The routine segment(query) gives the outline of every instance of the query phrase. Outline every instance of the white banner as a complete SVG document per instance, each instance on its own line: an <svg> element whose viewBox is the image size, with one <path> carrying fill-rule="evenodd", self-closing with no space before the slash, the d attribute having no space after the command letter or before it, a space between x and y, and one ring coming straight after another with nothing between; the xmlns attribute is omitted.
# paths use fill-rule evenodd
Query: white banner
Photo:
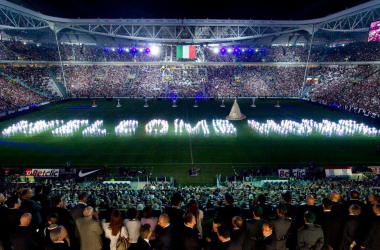
<svg viewBox="0 0 380 250"><path fill-rule="evenodd" d="M341 168L335 167L325 167L325 171L326 177L336 177L351 176L352 174L352 172L351 167L339 167Z"/></svg>
<svg viewBox="0 0 380 250"><path fill-rule="evenodd" d="M26 176L43 177L50 178L54 178L59 177L59 169L26 169L25 174Z"/></svg>
<svg viewBox="0 0 380 250"><path fill-rule="evenodd" d="M306 174L306 170L304 169L291 169L293 170L287 169L280 169L278 170L279 178L303 178Z"/></svg>
<svg viewBox="0 0 380 250"><path fill-rule="evenodd" d="M373 174L380 174L380 167L378 166L369 166L369 167L372 171Z"/></svg>

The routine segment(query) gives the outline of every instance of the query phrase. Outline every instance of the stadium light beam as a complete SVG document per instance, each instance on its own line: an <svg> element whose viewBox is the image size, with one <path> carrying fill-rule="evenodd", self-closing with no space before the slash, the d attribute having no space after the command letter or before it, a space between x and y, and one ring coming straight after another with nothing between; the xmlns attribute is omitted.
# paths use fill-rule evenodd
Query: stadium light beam
<svg viewBox="0 0 380 250"><path fill-rule="evenodd" d="M159 52L159 48L155 46L151 48L151 52L153 55L157 55Z"/></svg>

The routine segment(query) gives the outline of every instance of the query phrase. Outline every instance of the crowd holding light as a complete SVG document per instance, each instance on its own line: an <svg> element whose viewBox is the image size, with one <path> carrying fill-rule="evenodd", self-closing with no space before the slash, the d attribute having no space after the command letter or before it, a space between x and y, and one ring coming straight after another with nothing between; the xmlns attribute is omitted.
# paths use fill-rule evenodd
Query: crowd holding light
<svg viewBox="0 0 380 250"><path fill-rule="evenodd" d="M134 120L124 120L120 122L119 125L115 127L115 132L116 136L126 136L135 134L136 130L136 129L138 126L138 121Z"/></svg>
<svg viewBox="0 0 380 250"><path fill-rule="evenodd" d="M40 133L53 128L59 125L59 121L51 121L47 122L43 120L40 120L34 123L30 123L27 121L21 121L3 130L2 133L4 137L8 137L13 136L18 133L22 133L26 136L32 136L35 134L40 134Z"/></svg>
<svg viewBox="0 0 380 250"><path fill-rule="evenodd" d="M362 123L356 123L356 121L350 120L339 120L338 123L332 122L328 120L323 120L319 123L313 120L302 119L301 123L289 120L282 120L280 124L277 123L272 120L269 120L265 123L260 123L256 121L252 120L248 120L248 125L255 131L261 135L265 135L268 136L272 132L276 133L282 136L286 136L289 134L301 136L309 136L315 131L330 138L332 135L343 136L353 136L356 134L362 135L370 137L376 137L380 131L373 127L372 128L367 126Z"/></svg>
<svg viewBox="0 0 380 250"><path fill-rule="evenodd" d="M213 118L212 122L214 130L217 135L221 134L223 136L233 136L233 134L236 138L237 134L237 131L233 124L232 124L227 120L218 120L220 119L214 120Z"/></svg>
<svg viewBox="0 0 380 250"><path fill-rule="evenodd" d="M90 126L90 127L85 128L82 132L82 135L85 137L102 136L106 136L106 129L101 129L99 128L103 126L103 120L98 120Z"/></svg>
<svg viewBox="0 0 380 250"><path fill-rule="evenodd" d="M208 137L210 134L206 120L202 120L197 123L195 127L190 127L192 126L188 123L185 123L183 120L175 119L174 123L175 131L175 135L177 135L179 129L179 134L182 135L183 129L184 127L185 129L189 135L195 135L199 134L201 129L202 129L203 133L205 137Z"/></svg>
<svg viewBox="0 0 380 250"><path fill-rule="evenodd" d="M74 132L78 131L80 127L84 126L88 126L88 120L71 120L67 122L67 123L60 127L53 130L52 133L53 137L63 137L72 136ZM63 121L61 121L61 124L63 124Z"/></svg>
<svg viewBox="0 0 380 250"><path fill-rule="evenodd" d="M149 136L153 134L156 137L159 132L159 135L164 135L168 133L169 124L168 123L166 120L154 119L145 125L145 130L147 135L149 135ZM162 127L160 130L156 127Z"/></svg>

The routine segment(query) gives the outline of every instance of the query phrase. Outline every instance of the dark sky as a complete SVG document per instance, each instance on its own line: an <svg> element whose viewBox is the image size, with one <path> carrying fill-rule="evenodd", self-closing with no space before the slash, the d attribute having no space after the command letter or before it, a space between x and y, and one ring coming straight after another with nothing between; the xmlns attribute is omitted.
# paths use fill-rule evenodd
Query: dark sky
<svg viewBox="0 0 380 250"><path fill-rule="evenodd" d="M301 1L287 0L264 0L260 1L250 0L233 0L228 2L211 0L136 0L132 1L128 0L10 0L10 1L28 8L33 9L47 15L70 18L147 18L163 18L172 19L195 18L204 19L208 18L223 19L229 19L282 20L299 20L323 17L363 3L368 2L368 0L307 0Z"/></svg>

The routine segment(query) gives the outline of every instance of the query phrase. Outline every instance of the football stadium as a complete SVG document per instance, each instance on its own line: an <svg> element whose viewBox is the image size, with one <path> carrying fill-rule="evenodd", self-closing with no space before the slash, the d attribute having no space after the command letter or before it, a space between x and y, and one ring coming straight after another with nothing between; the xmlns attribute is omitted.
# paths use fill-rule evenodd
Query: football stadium
<svg viewBox="0 0 380 250"><path fill-rule="evenodd" d="M95 1L89 5L85 2L0 0L0 249L74 249L148 249L235 250L360 249L379 250L380 206L380 1L348 1L343 4L313 1L295 6L292 11L280 3L270 11L260 11L265 3L246 3L246 10L239 6L240 16L234 6L228 14L217 6L214 13L194 12L192 6L186 11L181 3L167 5L145 0L137 7L132 3L120 3L119 12L114 2ZM204 9L211 9L211 2Z"/></svg>

